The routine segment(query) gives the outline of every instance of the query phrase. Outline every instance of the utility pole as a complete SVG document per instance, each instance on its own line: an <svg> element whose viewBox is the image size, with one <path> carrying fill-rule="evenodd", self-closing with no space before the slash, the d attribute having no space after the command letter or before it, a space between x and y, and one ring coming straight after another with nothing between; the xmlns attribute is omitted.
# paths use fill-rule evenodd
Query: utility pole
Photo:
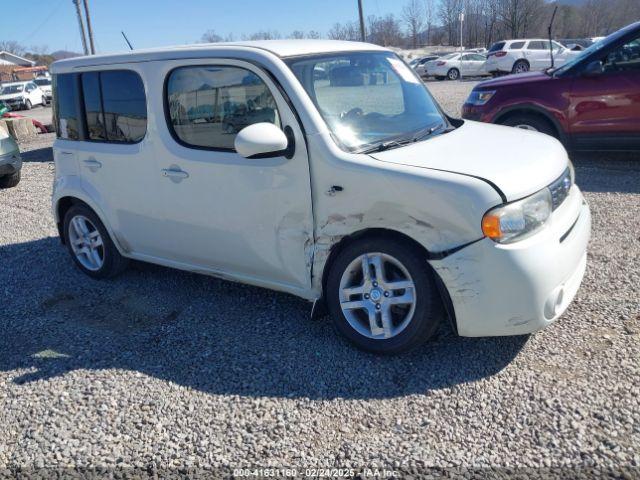
<svg viewBox="0 0 640 480"><path fill-rule="evenodd" d="M461 11L459 18L460 22L460 72L459 79L462 80L463 72L463 50L464 52L463 45L463 29L464 15L464 11Z"/></svg>
<svg viewBox="0 0 640 480"><path fill-rule="evenodd" d="M79 0L72 0L76 8L76 10L79 26L82 43L83 49L85 55L90 55L87 47L87 43L82 15L79 4Z"/></svg>
<svg viewBox="0 0 640 480"><path fill-rule="evenodd" d="M363 11L362 0L358 0L359 17L361 41L364 42L366 41L365 27Z"/></svg>
<svg viewBox="0 0 640 480"><path fill-rule="evenodd" d="M88 3L88 0L83 0L85 12L86 17L87 29L91 53L93 56L96 52L95 49L93 32L92 27Z"/></svg>

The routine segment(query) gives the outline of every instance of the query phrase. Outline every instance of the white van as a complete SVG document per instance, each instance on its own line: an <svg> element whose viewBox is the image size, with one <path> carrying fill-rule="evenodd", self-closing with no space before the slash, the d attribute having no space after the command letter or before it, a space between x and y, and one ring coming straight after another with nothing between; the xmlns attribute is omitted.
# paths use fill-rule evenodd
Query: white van
<svg viewBox="0 0 640 480"><path fill-rule="evenodd" d="M591 213L574 181L573 169L561 144L552 137L524 130L452 119L445 115L416 74L395 53L377 46L352 42L289 40L191 46L69 59L53 64L56 131L53 212L62 238L79 269L97 279L119 274L131 258L287 292L326 306L339 331L361 348L389 354L421 345L447 317L460 336L518 335L537 331L557 319L573 298L584 274Z"/></svg>

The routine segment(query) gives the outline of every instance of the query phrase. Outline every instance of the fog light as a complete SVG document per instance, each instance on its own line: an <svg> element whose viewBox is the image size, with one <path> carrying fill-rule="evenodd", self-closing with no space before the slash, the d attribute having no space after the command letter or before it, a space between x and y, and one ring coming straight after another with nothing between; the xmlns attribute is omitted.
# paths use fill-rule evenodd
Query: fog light
<svg viewBox="0 0 640 480"><path fill-rule="evenodd" d="M559 314L564 298L564 287L560 287L551 293L545 303L544 310L544 315L547 320L551 320Z"/></svg>

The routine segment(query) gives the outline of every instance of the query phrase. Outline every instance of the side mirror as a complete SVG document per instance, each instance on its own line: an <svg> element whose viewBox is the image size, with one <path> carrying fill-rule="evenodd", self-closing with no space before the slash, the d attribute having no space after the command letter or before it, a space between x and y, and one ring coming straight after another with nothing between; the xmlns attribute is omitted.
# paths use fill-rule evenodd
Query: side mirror
<svg viewBox="0 0 640 480"><path fill-rule="evenodd" d="M603 65L601 61L593 61L586 66L582 72L583 77L595 77L601 75L604 71Z"/></svg>
<svg viewBox="0 0 640 480"><path fill-rule="evenodd" d="M291 159L290 152L293 145L292 134L291 137L291 142L288 137L281 129L270 123L263 122L250 125L241 130L236 136L234 144L236 151L242 156L249 159L268 158L282 156L286 156Z"/></svg>

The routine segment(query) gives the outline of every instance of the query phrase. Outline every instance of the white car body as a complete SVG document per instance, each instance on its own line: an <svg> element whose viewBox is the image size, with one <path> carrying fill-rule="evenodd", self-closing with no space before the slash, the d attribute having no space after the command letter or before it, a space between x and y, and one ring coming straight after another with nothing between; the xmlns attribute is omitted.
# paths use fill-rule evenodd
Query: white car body
<svg viewBox="0 0 640 480"><path fill-rule="evenodd" d="M462 52L449 54L427 63L426 68L429 75L438 78L444 78L452 80L456 80L463 76L471 76L471 77L488 75L485 69L486 56L473 52Z"/></svg>
<svg viewBox="0 0 640 480"><path fill-rule="evenodd" d="M427 65L434 60L435 60L439 57L435 55L429 55L413 60L410 65L416 72L420 77L424 77L429 75L427 69Z"/></svg>
<svg viewBox="0 0 640 480"><path fill-rule="evenodd" d="M52 98L52 80L50 76L39 76L32 81L41 89L45 96L47 102L50 102Z"/></svg>
<svg viewBox="0 0 640 480"><path fill-rule="evenodd" d="M497 42L488 50L485 71L491 74L518 73L543 70L551 67L551 53L549 47L549 40L541 39L517 39ZM553 41L554 65L560 66L580 53L569 49L557 42Z"/></svg>
<svg viewBox="0 0 640 480"><path fill-rule="evenodd" d="M466 336L513 335L534 332L557 320L576 293L584 272L591 215L579 188L573 183L565 200L536 234L515 243L499 244L484 236L481 224L484 213L494 207L526 197L555 182L570 165L566 151L556 139L533 132L472 122L462 122L451 132L399 148L373 153L351 153L339 147L322 115L285 61L289 58L339 52L390 52L382 47L354 42L290 40L192 46L77 58L53 63L53 74L130 69L141 77L147 97L148 126L144 138L136 144L114 144L58 138L54 143L55 173L52 208L58 226L69 199L78 199L90 207L102 221L122 256L287 292L315 302L323 296L323 276L334 248L346 239L383 229L410 238L424 249L424 258L439 275L450 298L458 334ZM244 158L236 150L218 151L194 149L177 142L166 121L164 94L166 77L176 68L187 66L236 66L254 73L270 89L284 124L291 128L296 150L273 158ZM399 58L394 65L413 84L421 81ZM272 133L254 125L245 140ZM252 154L249 144L236 147Z"/></svg>
<svg viewBox="0 0 640 480"><path fill-rule="evenodd" d="M25 81L21 82L16 82L4 83L0 91L0 101L4 101L8 105L14 110L19 109L29 108L29 106L41 105L45 103L45 93L34 83L30 81Z"/></svg>

